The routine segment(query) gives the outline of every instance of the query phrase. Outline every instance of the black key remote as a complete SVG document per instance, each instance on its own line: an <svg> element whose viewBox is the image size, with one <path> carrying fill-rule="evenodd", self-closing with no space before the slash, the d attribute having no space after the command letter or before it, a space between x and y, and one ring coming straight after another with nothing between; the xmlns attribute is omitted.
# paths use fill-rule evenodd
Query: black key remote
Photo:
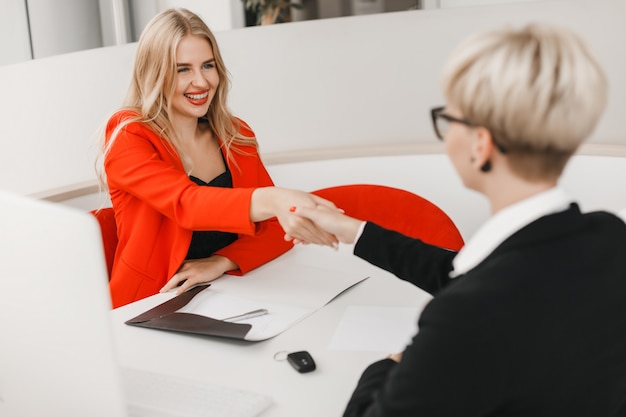
<svg viewBox="0 0 626 417"><path fill-rule="evenodd" d="M311 355L306 351L297 351L299 352L294 352L287 355L287 360L294 369L301 373L311 372L316 369L316 365Z"/></svg>

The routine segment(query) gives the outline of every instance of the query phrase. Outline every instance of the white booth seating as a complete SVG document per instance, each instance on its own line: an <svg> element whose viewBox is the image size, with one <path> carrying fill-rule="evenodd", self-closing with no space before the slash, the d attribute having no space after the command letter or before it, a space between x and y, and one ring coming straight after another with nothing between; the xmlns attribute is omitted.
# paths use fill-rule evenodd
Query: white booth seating
<svg viewBox="0 0 626 417"><path fill-rule="evenodd" d="M618 211L626 207L626 124L623 116L626 105L626 55L622 44L626 36L626 3L622 0L563 0L436 10L421 10L321 20L240 29L215 33L232 80L230 108L254 128L262 155L277 185L308 190L350 183L375 183L407 189L427 198L445 210L456 223L466 240L489 214L487 204L479 195L463 188L432 131L429 108L444 104L439 85L439 74L447 56L462 39L480 30L535 21L551 22L572 28L584 37L607 72L611 88L609 106L592 137L570 164L562 180L564 187L580 201L584 210L603 209ZM106 195L99 194L94 166L98 133L109 115L120 106L130 78L135 43L68 54L0 67L0 189L69 204L88 210L106 203Z"/></svg>

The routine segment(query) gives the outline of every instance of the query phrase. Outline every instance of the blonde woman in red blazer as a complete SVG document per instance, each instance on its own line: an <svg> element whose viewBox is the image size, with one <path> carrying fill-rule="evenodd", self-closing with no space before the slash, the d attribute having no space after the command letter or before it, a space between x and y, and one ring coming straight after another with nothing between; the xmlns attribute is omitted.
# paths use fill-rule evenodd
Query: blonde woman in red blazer
<svg viewBox="0 0 626 417"><path fill-rule="evenodd" d="M307 220L302 220L289 211L290 207L303 205L311 207L322 204L334 207L331 203L304 192L276 188L259 158L255 135L245 123L231 114L226 105L228 85L227 73L213 34L199 17L185 9L169 9L156 16L146 27L138 43L134 71L124 108L113 115L107 125L103 149L106 179L115 214L119 240L112 269L110 284L113 306L118 307L159 292L177 288L181 292L196 284L211 281L227 273L242 274L282 254L293 245L283 238L310 239L328 245L336 245L336 239Z"/></svg>

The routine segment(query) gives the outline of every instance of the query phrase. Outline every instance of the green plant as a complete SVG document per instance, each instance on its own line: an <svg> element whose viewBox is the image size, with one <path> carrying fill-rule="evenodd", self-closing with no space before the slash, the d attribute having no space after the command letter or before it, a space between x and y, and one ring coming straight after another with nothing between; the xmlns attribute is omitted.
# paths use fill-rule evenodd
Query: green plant
<svg viewBox="0 0 626 417"><path fill-rule="evenodd" d="M287 22L291 20L291 8L301 9L301 5L299 1L295 2L290 0L241 0L244 4L245 9L249 11L257 14L257 24L263 25L277 23Z"/></svg>

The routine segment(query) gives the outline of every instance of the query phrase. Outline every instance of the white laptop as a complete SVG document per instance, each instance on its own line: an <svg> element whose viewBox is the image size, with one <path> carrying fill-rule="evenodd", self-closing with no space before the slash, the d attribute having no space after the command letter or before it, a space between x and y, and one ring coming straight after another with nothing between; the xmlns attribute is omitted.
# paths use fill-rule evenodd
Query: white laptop
<svg viewBox="0 0 626 417"><path fill-rule="evenodd" d="M264 395L203 384L192 387L191 382L160 375L121 369L117 363L112 335L108 281L99 226L93 215L58 204L44 202L0 191L0 417L69 417L78 416L101 417L166 416L257 416L270 405L271 399ZM180 396L194 388L205 398L204 406L193 404ZM213 407L227 400L226 408L215 411ZM168 393L178 404L168 404Z"/></svg>

